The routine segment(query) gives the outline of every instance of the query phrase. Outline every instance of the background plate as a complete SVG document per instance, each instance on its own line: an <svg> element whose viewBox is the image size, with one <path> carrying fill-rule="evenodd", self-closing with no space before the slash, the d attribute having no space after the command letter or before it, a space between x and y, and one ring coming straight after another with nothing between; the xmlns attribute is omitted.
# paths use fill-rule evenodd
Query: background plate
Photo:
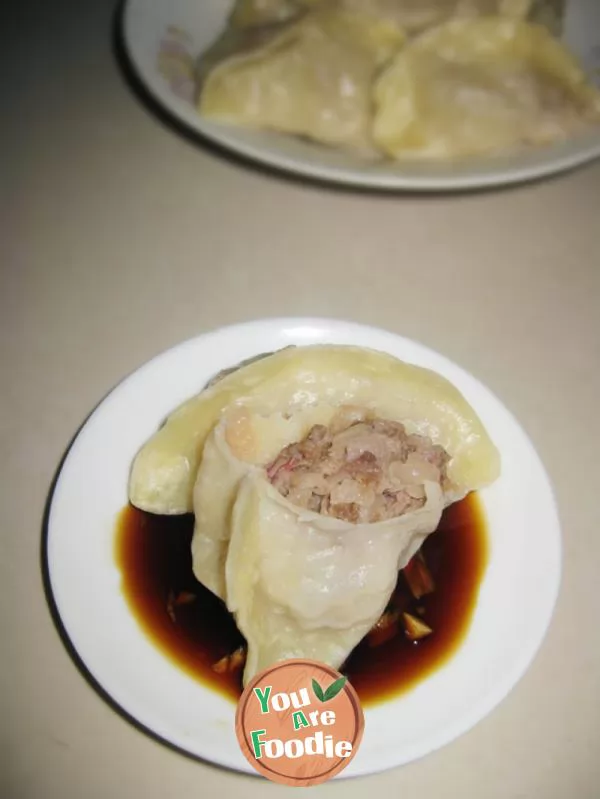
<svg viewBox="0 0 600 799"><path fill-rule="evenodd" d="M600 129L559 144L513 155L474 159L456 164L396 164L388 162L370 164L348 154L289 136L225 126L203 119L190 102L176 95L158 70L157 57L159 46L169 26L177 26L190 35L190 53L199 53L211 43L222 29L232 3L228 0L128 0L124 13L124 40L130 59L139 77L156 100L173 116L193 131L242 156L288 172L339 184L384 190L456 190L504 185L545 176L574 167L600 155ZM568 3L565 38L592 74L600 65L600 3L591 0Z"/></svg>

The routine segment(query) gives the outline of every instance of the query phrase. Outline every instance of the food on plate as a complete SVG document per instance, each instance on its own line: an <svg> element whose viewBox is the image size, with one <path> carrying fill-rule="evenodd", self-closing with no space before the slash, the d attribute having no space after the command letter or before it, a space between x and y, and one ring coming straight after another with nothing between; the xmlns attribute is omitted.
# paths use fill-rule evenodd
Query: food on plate
<svg viewBox="0 0 600 799"><path fill-rule="evenodd" d="M440 159L506 151L522 145L543 145L567 138L600 120L600 93L590 85L575 59L543 26L491 18L449 22L422 35L400 51L376 79L374 94L375 107L373 133L377 145L391 157Z"/></svg>
<svg viewBox="0 0 600 799"><path fill-rule="evenodd" d="M600 93L559 39L563 9L563 0L239 0L221 37L197 59L197 110L205 117L226 124L293 135L358 154L369 160L448 160L500 154L562 141L600 124Z"/></svg>
<svg viewBox="0 0 600 799"><path fill-rule="evenodd" d="M277 660L309 656L338 668L385 612L396 585L398 574L416 555L426 537L436 529L445 506L494 481L500 472L499 454L478 417L459 391L440 375L373 350L337 345L316 345L282 350L230 372L178 409L141 450L132 467L129 498L134 505L158 513L195 512L192 565L197 579L225 602L247 644L244 681ZM425 565L412 576L422 595L433 589ZM416 640L425 635L424 629L403 616L405 631Z"/></svg>
<svg viewBox="0 0 600 799"><path fill-rule="evenodd" d="M396 24L370 16L325 8L302 17L288 25L266 32L266 37L252 36L254 46L247 47L243 36L239 39L241 51L226 56L208 70L201 61L200 70L205 76L199 98L199 111L214 120L255 128L263 128L304 136L331 145L350 147L367 152L371 149L370 122L371 87L377 69L390 58L404 40L404 34ZM209 57L215 61L214 48ZM221 44L223 53L230 49Z"/></svg>

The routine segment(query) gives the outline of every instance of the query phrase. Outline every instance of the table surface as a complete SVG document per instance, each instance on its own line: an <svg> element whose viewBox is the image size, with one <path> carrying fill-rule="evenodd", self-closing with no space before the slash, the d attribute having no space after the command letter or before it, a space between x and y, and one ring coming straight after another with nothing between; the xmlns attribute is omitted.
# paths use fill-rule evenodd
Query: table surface
<svg viewBox="0 0 600 799"><path fill-rule="evenodd" d="M594 594L600 550L597 509L600 372L600 162L552 180L502 191L446 197L382 196L336 191L285 179L239 165L178 134L140 102L125 79L111 47L112 4L98 0L80 4L19 4L9 22L2 54L9 110L2 124L5 202L0 319L3 378L1 425L3 472L0 514L3 543L0 556L2 662L0 667L1 749L0 794L13 798L222 796L282 795L287 789L197 763L150 739L114 712L81 676L54 629L44 593L40 565L42 517L51 481L68 442L90 409L118 380L159 351L216 326L265 316L314 315L345 318L385 327L443 352L483 380L518 417L534 441L555 486L564 533L564 572L560 597L549 633L531 668L505 701L468 734L420 762L365 779L329 784L330 797L388 794L409 796L552 799L597 797L600 777L600 628Z"/></svg>

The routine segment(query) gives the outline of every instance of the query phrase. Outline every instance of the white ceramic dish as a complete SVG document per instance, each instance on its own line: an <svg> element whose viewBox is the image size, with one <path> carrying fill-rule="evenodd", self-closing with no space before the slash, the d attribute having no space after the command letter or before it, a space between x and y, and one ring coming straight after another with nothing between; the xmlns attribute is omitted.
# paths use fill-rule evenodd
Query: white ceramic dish
<svg viewBox="0 0 600 799"><path fill-rule="evenodd" d="M251 771L236 742L234 730L235 705L184 673L156 648L139 627L120 590L121 577L114 559L115 518L127 501L128 472L135 452L177 405L200 390L213 374L250 356L291 344L346 343L375 348L438 371L452 381L475 407L502 454L502 477L482 494L491 540L490 559L469 633L454 658L406 695L366 710L366 730L361 748L343 776L367 774L409 762L447 743L483 718L519 680L539 647L551 617L559 583L561 553L559 523L548 478L530 442L513 417L490 391L450 360L418 344L385 331L346 322L315 319L271 319L220 329L186 342L152 359L117 386L95 410L74 442L59 476L50 509L47 552L51 586L57 609L74 648L98 683L128 714L158 736L192 754L232 769Z"/></svg>
<svg viewBox="0 0 600 799"><path fill-rule="evenodd" d="M157 59L160 44L171 25L189 34L189 53L197 54L204 50L223 28L232 0L170 0L128 0L124 13L124 40L130 59L139 77L156 100L174 117L194 132L244 157L290 173L339 184L382 190L445 191L499 186L537 178L570 169L600 155L600 130L554 146L502 157L477 159L455 164L396 164L389 162L370 164L348 154L295 138L274 133L253 131L217 124L202 118L189 100L178 97L158 70ZM600 5L593 0L580 0L568 6L565 37L572 49L578 53L591 74L600 67Z"/></svg>

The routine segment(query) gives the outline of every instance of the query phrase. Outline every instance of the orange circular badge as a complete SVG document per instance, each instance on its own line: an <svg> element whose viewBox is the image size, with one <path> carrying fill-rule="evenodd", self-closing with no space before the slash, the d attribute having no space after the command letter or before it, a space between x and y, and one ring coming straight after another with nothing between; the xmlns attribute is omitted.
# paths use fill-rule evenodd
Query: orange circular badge
<svg viewBox="0 0 600 799"><path fill-rule="evenodd" d="M272 781L291 786L303 787L323 783L342 771L355 755L364 732L364 716L356 693L345 677L329 666L312 660L292 659L275 664L254 677L246 687L239 702L236 715L236 732L241 749L248 761L258 772Z"/></svg>

